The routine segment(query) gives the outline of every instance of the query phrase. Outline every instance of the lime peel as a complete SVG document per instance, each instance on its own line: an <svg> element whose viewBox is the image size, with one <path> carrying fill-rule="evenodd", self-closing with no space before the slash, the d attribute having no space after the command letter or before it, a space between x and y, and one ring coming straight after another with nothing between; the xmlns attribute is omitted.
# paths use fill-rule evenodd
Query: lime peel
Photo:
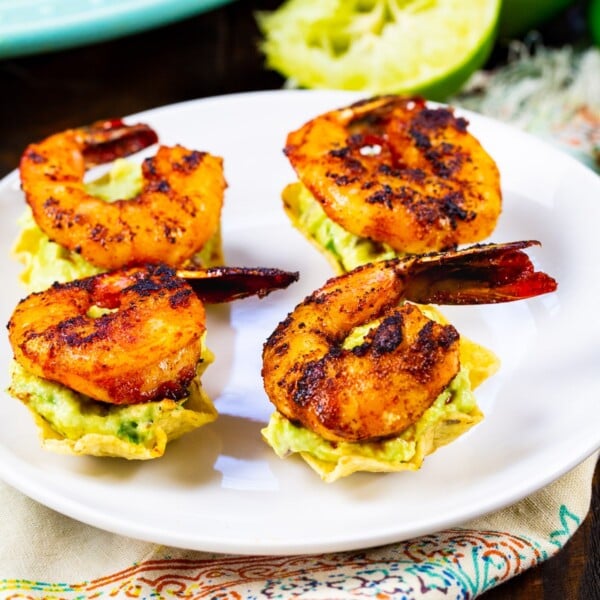
<svg viewBox="0 0 600 600"><path fill-rule="evenodd" d="M432 99L442 99L455 92L487 59L494 44L501 0L479 0L469 3L459 0L288 0L274 12L257 14L257 20L264 37L261 47L268 65L304 88L359 90L374 93L420 93Z"/></svg>

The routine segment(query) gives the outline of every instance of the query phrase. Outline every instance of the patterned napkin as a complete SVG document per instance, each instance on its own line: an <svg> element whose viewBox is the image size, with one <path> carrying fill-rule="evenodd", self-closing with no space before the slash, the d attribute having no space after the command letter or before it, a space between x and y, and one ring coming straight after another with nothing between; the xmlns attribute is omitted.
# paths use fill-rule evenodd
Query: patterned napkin
<svg viewBox="0 0 600 600"><path fill-rule="evenodd" d="M218 555L180 550L121 537L77 522L35 502L0 482L0 599L34 598L74 600L88 598L224 598L283 599L299 596L305 599L395 598L471 599L557 553L581 524L589 510L592 478L598 455L596 454L544 489L504 510L438 533L374 549L309 556L274 557ZM517 124L572 151L585 162L600 169L600 82L596 76L600 71L600 52L594 50L576 54L569 48L552 51L541 48L534 54L521 50L515 60L498 72L478 74L462 94L451 102Z"/></svg>
<svg viewBox="0 0 600 600"><path fill-rule="evenodd" d="M0 574L0 599L43 598L47 600L76 600L88 598L134 598L287 599L297 596L307 599L403 598L452 599L471 599L557 553L582 522L589 509L592 479L597 456L593 456L554 483L513 506L496 513L438 533L375 549L310 556L275 557L218 555L180 550L128 539L82 524L42 506L0 482Z"/></svg>

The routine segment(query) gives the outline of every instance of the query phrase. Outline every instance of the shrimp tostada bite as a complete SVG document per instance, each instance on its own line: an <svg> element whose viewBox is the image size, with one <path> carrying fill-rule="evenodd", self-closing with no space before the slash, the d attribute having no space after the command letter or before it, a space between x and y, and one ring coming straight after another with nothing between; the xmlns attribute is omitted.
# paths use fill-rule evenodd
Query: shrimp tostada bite
<svg viewBox="0 0 600 600"><path fill-rule="evenodd" d="M287 185L282 194L284 208L292 223L326 255L339 274L365 263L404 255L446 250L484 240L494 230L502 205L499 170L493 160L474 136L469 133L466 119L456 116L451 108L430 106L423 99L394 96L382 96L361 101L316 117L287 135L285 152L300 181Z"/></svg>
<svg viewBox="0 0 600 600"><path fill-rule="evenodd" d="M225 267L187 272L177 271L165 265L148 265L112 271L55 285L41 292L35 292L19 302L8 324L8 333L14 356L9 393L23 402L30 409L40 430L43 446L57 452L138 459L149 459L163 456L167 442L216 419L217 412L202 387L200 378L213 357L205 344L206 322L203 302L222 302L251 295L264 296L272 290L285 287L297 279L297 274L273 269L254 269Z"/></svg>
<svg viewBox="0 0 600 600"><path fill-rule="evenodd" d="M226 183L223 172L223 159L203 151L191 150L179 145L159 147L155 155L144 159L141 165L123 158L158 142L158 135L145 124L126 125L120 120L112 120L58 133L27 147L20 161L21 183L29 209L20 220L21 233L13 250L26 267L20 278L31 291L43 290L56 281L62 282L136 264L159 263L179 268L210 267L223 264L220 230L220 220ZM112 169L97 179L88 182L89 168L113 161Z"/></svg>
<svg viewBox="0 0 600 600"><path fill-rule="evenodd" d="M65 453L145 459L162 456L168 441L215 419L218 413L201 387L200 376L212 358L205 345L205 314L203 304L186 282L166 266L147 266L109 272L55 285L41 292L32 293L18 304L8 324L9 339L14 353L9 393L24 402L34 416L45 448Z"/></svg>
<svg viewBox="0 0 600 600"><path fill-rule="evenodd" d="M277 409L262 435L280 458L296 452L328 483L358 471L388 472L419 469L425 456L457 438L483 418L472 390L497 369L498 361L490 351L460 336L457 330L441 318L434 309L416 304L476 304L512 301L554 291L557 283L544 273L536 272L523 249L537 242L526 242L474 246L463 250L379 261L365 265L330 280L299 304L275 330L264 345L262 374L266 393Z"/></svg>

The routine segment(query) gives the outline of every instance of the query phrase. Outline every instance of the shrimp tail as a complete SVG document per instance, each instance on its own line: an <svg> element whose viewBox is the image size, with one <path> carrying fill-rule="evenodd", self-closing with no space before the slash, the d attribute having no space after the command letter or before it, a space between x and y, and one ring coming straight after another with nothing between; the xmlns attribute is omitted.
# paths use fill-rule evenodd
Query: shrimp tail
<svg viewBox="0 0 600 600"><path fill-rule="evenodd" d="M230 267L220 266L206 269L186 270L181 269L176 272L178 276L186 279L200 299L206 303L222 303L255 295L261 298L275 290L285 288L299 279L299 273L286 271L274 268L244 267Z"/></svg>
<svg viewBox="0 0 600 600"><path fill-rule="evenodd" d="M507 302L528 298L551 292L557 289L557 282L545 273L536 270L531 261L523 249L540 243L534 240L528 240L499 244L480 244L461 250L442 253L433 253L416 258L409 268L409 276L406 283L406 299L419 303L425 303L461 305L484 304Z"/></svg>
<svg viewBox="0 0 600 600"><path fill-rule="evenodd" d="M110 119L96 122L88 126L79 129L78 134L82 136L83 154L86 166L90 167L108 162L134 154L158 142L158 135L152 128L145 124L126 125L122 119Z"/></svg>

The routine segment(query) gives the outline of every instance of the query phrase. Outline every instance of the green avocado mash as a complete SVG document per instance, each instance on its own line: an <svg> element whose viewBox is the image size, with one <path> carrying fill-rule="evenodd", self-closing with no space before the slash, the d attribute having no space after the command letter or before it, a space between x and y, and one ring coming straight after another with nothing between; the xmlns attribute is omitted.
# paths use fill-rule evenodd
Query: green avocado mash
<svg viewBox="0 0 600 600"><path fill-rule="evenodd" d="M15 362L11 365L11 382L9 393L24 402L34 415L46 446L56 450L58 441L62 446L59 451L68 451L78 454L90 454L140 459L153 458L163 454L167 442L216 418L216 410L200 386L200 377L212 359L212 354L204 349L197 375L190 387L190 393L187 398L177 401L167 399L130 405L114 405L94 400L62 385L31 374Z"/></svg>
<svg viewBox="0 0 600 600"><path fill-rule="evenodd" d="M58 244L54 243L39 228L33 218L31 210L28 208L19 220L20 234L13 248L13 252L24 266L24 270L20 273L20 279L30 292L41 291L48 288L55 282L64 282L97 274L102 270L85 260L81 255L67 250Z"/></svg>
<svg viewBox="0 0 600 600"><path fill-rule="evenodd" d="M321 206L308 189L301 182L296 182L287 186L282 193L285 209L293 224L311 241L324 251L331 260L338 272L344 272L366 263L393 258L400 255L387 245L367 238L362 238L346 231L328 217Z"/></svg>
<svg viewBox="0 0 600 600"><path fill-rule="evenodd" d="M55 282L64 282L97 274L102 270L91 264L80 255L70 251L50 240L48 236L39 229L29 209L19 218L20 234L14 246L13 251L24 266L20 278L30 291L40 291L49 287ZM134 197L141 191L143 183L140 165L129 160L119 159L113 162L110 170L98 179L86 183L86 189L90 194L108 202L118 199L129 199ZM221 239L218 231L193 259L194 263L204 266L212 266L221 262Z"/></svg>
<svg viewBox="0 0 600 600"><path fill-rule="evenodd" d="M105 201L109 202L119 199L129 199L134 197L141 191L143 184L142 172L140 165L129 160L123 159L118 159L113 162L109 171L99 178L86 183L85 188L88 193Z"/></svg>

